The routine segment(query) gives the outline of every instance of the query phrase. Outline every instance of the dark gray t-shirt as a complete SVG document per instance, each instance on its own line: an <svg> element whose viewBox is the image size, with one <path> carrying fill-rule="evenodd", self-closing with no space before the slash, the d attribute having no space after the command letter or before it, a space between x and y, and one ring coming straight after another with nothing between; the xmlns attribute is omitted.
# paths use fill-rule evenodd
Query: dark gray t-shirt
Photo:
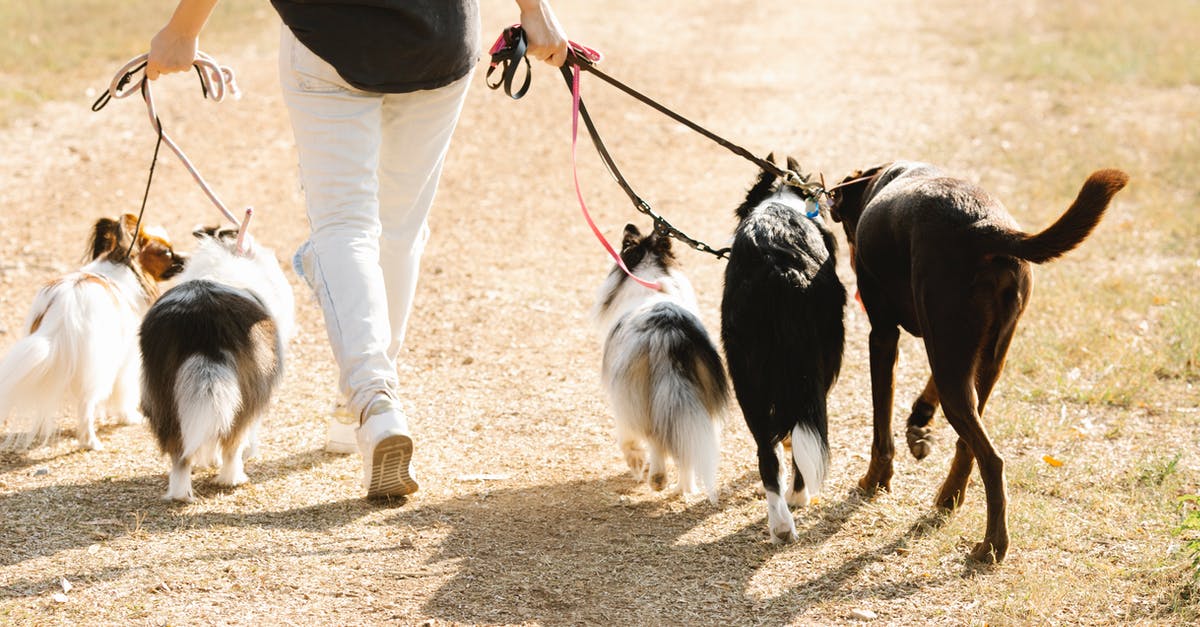
<svg viewBox="0 0 1200 627"><path fill-rule="evenodd" d="M398 93L439 88L465 76L476 63L479 55L479 13L477 0L272 0L272 4L299 41L335 68L346 81L357 88L373 92Z"/></svg>

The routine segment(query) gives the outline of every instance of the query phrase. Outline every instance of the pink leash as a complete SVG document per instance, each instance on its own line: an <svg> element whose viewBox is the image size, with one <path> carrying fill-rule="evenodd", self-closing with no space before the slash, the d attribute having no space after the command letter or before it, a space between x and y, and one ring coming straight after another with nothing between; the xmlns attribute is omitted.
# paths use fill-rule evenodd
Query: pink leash
<svg viewBox="0 0 1200 627"><path fill-rule="evenodd" d="M115 75L108 90L92 107L96 112L112 98L124 98L134 93L136 87L143 95L151 125L176 155L203 191L226 219L239 226L237 251L243 254L242 243L253 212L251 208L247 208L243 220L238 220L211 188L183 151L163 129L157 115L149 82L143 74L141 80L127 85L134 73L144 69L149 54L143 54L127 62ZM236 98L240 97L232 69L218 64L212 57L198 50L194 64L200 77L205 94L218 103L228 94Z"/></svg>
<svg viewBox="0 0 1200 627"><path fill-rule="evenodd" d="M660 283L645 280L633 274L610 243L606 239L592 218L583 198L578 176L577 159L577 146L581 99L580 78L580 66L573 64L572 97L572 135L571 158L575 191L583 215L592 232L615 262L618 267L635 282L652 290L661 291L662 287ZM598 51L574 42L568 42L573 52L582 58L593 63L600 61L603 56ZM509 44L505 36L506 30L496 41L491 48L489 53L495 55ZM524 85L517 97L528 88L528 77ZM518 57L524 58L523 43Z"/></svg>
<svg viewBox="0 0 1200 627"><path fill-rule="evenodd" d="M587 223L596 237L621 269L634 281L643 286L660 292L662 288L661 283L648 281L633 274L619 255L605 238L592 219L582 196L577 167L577 144L579 120L579 108L581 99L580 80L581 71L578 65L573 65L572 100L572 140L571 157L575 189L580 208ZM593 61L598 61L600 57L599 53L570 41L572 48L582 55L594 55Z"/></svg>

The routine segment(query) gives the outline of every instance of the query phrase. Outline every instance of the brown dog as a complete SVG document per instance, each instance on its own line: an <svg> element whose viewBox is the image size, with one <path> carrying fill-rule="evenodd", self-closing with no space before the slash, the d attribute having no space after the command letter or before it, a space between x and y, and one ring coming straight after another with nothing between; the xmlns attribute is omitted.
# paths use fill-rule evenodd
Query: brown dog
<svg viewBox="0 0 1200 627"><path fill-rule="evenodd" d="M1004 462L991 443L980 420L985 404L1001 371L1018 320L1029 301L1033 283L1030 262L1043 263L1070 251L1087 237L1099 221L1113 195L1127 184L1128 176L1119 170L1100 170L1091 175L1068 210L1050 227L1035 235L1023 233L1001 203L968 181L948 177L931 165L912 162L897 162L852 174L832 190L832 218L843 223L863 305L871 325L869 344L874 433L870 466L858 486L868 493L889 489L894 448L891 426L894 370L900 327L924 340L932 375L909 420L908 445L918 459L929 453L928 424L939 400L958 438L951 469L935 500L938 507L951 511L962 502L974 460L978 459L987 501L987 525L983 541L975 546L970 556L977 561L1001 562L1008 548Z"/></svg>

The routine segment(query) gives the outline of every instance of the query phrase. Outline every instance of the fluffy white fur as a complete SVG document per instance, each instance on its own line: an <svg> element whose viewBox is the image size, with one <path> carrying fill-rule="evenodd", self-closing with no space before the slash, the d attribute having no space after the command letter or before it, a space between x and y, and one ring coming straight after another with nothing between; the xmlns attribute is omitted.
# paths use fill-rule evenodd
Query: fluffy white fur
<svg viewBox="0 0 1200 627"><path fill-rule="evenodd" d="M281 373L284 348L295 332L293 293L271 249L255 245L252 238L247 235L244 255L234 254L232 240L204 236L180 278L180 288L189 282L203 279L217 284L211 292L238 298L257 297L275 324L278 335L270 338L251 335L251 346L223 346L217 337L200 338L209 348L214 348L228 359L214 362L200 354L192 354L178 364L170 394L175 411L152 410L146 400L142 402L163 448L172 454L172 463L166 500L190 501L193 497L191 471L194 463L221 466L216 483L227 486L240 485L248 480L244 470L244 459L254 456L257 448L257 428L266 407L261 399L270 397ZM146 318L149 322L158 308L186 310L197 304L186 290L169 290ZM177 417L178 451L170 450L162 432L169 413ZM150 336L143 329L143 344L170 342L178 338ZM247 393L259 399L247 413ZM237 363L254 372L239 372ZM144 399L150 398L150 391L143 389ZM255 385L254 389L244 389L242 385Z"/></svg>
<svg viewBox="0 0 1200 627"><path fill-rule="evenodd" d="M65 404L73 401L80 447L95 450L103 448L94 430L97 418L106 413L128 424L142 421L138 408L138 382L140 367L135 336L140 318L148 307L150 298L132 266L99 257L81 268L46 285L36 295L22 328L30 333L16 342L0 362L0 416L12 429L4 444L5 448L24 449L36 443L45 443L55 431L56 419Z"/></svg>
<svg viewBox="0 0 1200 627"><path fill-rule="evenodd" d="M685 495L703 492L711 503L718 503L716 474L720 456L719 443L727 396L724 371L697 313L696 297L689 280L669 263L664 267L649 254L633 270L639 277L660 283L661 291L650 290L625 277L621 271L613 269L599 289L593 315L604 343L602 378L614 416L616 441L635 477L659 491L666 487L666 463L673 458L679 475L676 491ZM688 326L699 330L700 339L690 349L712 351L713 362L682 364L691 372L680 372L680 364L672 360L671 349L680 342L680 329L663 328L660 323L647 323L656 313L661 322L664 303L669 306L674 317L689 320Z"/></svg>

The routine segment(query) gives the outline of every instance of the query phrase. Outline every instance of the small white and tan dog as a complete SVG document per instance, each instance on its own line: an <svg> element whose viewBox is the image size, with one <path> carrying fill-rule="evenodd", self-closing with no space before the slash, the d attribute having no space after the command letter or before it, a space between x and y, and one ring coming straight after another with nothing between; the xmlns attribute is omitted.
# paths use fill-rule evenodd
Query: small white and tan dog
<svg viewBox="0 0 1200 627"><path fill-rule="evenodd" d="M644 238L635 225L625 226L621 257L626 267L643 279L659 283L661 290L653 290L634 282L615 264L598 292L594 315L603 336L602 380L614 412L617 442L634 476L660 491L666 487L666 460L675 459L679 492L686 495L703 490L711 503L717 503L716 472L720 457L719 439L728 399L727 377L719 355L699 316L693 288L676 264L668 237L653 232Z"/></svg>
<svg viewBox="0 0 1200 627"><path fill-rule="evenodd" d="M57 418L65 401L74 400L77 423L77 437L81 448L101 449L95 430L96 418L104 411L128 424L140 422L137 390L140 361L137 353L136 332L141 317L158 295L158 283L174 276L183 269L185 258L175 252L163 229L139 228L136 215L126 214L117 219L101 218L92 228L86 264L78 270L50 281L37 292L23 327L26 334L15 343L0 362L0 420L13 427L3 444L10 449L27 449L36 442L45 443L55 433Z"/></svg>
<svg viewBox="0 0 1200 627"><path fill-rule="evenodd" d="M217 484L234 487L247 481L243 461L249 447L253 448L257 427L283 374L285 346L295 332L293 293L271 249L256 245L249 235L243 239L243 252L237 252L237 230L208 228L193 232L201 240L178 284L163 294L142 320L140 343L144 362L141 405L162 452L169 454L172 462L166 499L188 501L193 498L191 471L194 463L221 463Z"/></svg>

